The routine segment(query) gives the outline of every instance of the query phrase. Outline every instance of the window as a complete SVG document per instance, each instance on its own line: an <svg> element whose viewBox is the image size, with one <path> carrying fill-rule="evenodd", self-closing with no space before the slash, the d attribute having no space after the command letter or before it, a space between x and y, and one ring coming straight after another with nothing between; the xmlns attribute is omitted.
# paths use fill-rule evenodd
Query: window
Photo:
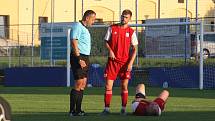
<svg viewBox="0 0 215 121"><path fill-rule="evenodd" d="M103 19L101 18L96 18L95 23L96 24L104 24Z"/></svg>
<svg viewBox="0 0 215 121"><path fill-rule="evenodd" d="M39 22L39 33L41 33L41 24L44 23L48 23L48 17L44 17L40 16L38 20L39 20L38 24Z"/></svg>
<svg viewBox="0 0 215 121"><path fill-rule="evenodd" d="M211 23L211 32L214 32L215 31L214 27L215 25L213 21Z"/></svg>
<svg viewBox="0 0 215 121"><path fill-rule="evenodd" d="M9 16L5 15L0 15L0 38L7 38L8 40L9 36Z"/></svg>
<svg viewBox="0 0 215 121"><path fill-rule="evenodd" d="M43 23L47 23L48 21L48 17L39 17L39 24Z"/></svg>
<svg viewBox="0 0 215 121"><path fill-rule="evenodd" d="M184 3L184 0L178 0L178 3Z"/></svg>
<svg viewBox="0 0 215 121"><path fill-rule="evenodd" d="M215 34L206 34L208 33L204 34L204 41L215 42Z"/></svg>

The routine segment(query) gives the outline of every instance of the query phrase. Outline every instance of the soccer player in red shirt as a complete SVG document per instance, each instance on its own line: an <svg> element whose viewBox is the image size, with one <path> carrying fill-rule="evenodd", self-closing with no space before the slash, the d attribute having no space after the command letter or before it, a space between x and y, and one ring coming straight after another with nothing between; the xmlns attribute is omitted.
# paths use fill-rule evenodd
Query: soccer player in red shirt
<svg viewBox="0 0 215 121"><path fill-rule="evenodd" d="M162 111L164 110L165 104L169 96L169 92L167 90L163 90L160 94L155 100L151 101L146 99L145 89L145 85L143 84L139 84L136 89L136 94L135 99L132 103L132 110L134 115L141 116L160 116Z"/></svg>
<svg viewBox="0 0 215 121"><path fill-rule="evenodd" d="M105 69L104 76L106 79L105 92L104 97L105 107L103 113L102 111L102 115L105 115L110 113L109 109L112 96L112 89L114 81L115 79L116 81L117 76L120 78L121 82L121 92L122 106L121 113L122 115L126 115L125 111L128 97L128 84L130 77L131 79L131 74L132 66L136 56L137 50L138 41L136 35L134 31L131 27L129 27L128 23L131 19L132 13L130 10L127 9L122 12L121 18L121 22L118 24L111 25L108 29L108 30L105 36L106 46L109 52L109 56L107 64Z"/></svg>

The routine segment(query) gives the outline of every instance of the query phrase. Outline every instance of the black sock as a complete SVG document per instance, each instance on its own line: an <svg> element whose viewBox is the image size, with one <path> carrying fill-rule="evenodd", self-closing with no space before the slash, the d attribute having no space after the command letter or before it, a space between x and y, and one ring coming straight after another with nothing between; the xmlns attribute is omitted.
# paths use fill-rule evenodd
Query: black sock
<svg viewBox="0 0 215 121"><path fill-rule="evenodd" d="M79 112L81 111L81 107L83 98L83 90L81 90L78 95L78 98L76 104L76 111Z"/></svg>
<svg viewBox="0 0 215 121"><path fill-rule="evenodd" d="M72 89L70 93L70 113L71 113L75 110L75 106L78 98L78 91L77 91L74 89Z"/></svg>

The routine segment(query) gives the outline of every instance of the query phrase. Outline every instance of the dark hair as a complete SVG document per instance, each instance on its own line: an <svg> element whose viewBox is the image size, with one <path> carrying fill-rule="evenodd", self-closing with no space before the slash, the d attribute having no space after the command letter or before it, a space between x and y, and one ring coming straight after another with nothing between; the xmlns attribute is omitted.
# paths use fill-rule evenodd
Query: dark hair
<svg viewBox="0 0 215 121"><path fill-rule="evenodd" d="M82 20L86 20L86 17L92 15L93 14L97 15L96 14L93 10L87 10L86 12L85 10L84 16L83 14Z"/></svg>
<svg viewBox="0 0 215 121"><path fill-rule="evenodd" d="M128 13L131 17L132 16L132 12L128 9L124 9L126 10L123 10L122 15L127 15Z"/></svg>

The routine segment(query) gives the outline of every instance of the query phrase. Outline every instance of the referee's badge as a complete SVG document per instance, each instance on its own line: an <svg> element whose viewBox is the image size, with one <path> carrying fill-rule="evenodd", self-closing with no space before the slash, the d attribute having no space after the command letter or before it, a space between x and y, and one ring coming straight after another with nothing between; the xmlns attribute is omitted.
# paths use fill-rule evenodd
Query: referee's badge
<svg viewBox="0 0 215 121"><path fill-rule="evenodd" d="M126 37L129 37L129 33L126 33Z"/></svg>

